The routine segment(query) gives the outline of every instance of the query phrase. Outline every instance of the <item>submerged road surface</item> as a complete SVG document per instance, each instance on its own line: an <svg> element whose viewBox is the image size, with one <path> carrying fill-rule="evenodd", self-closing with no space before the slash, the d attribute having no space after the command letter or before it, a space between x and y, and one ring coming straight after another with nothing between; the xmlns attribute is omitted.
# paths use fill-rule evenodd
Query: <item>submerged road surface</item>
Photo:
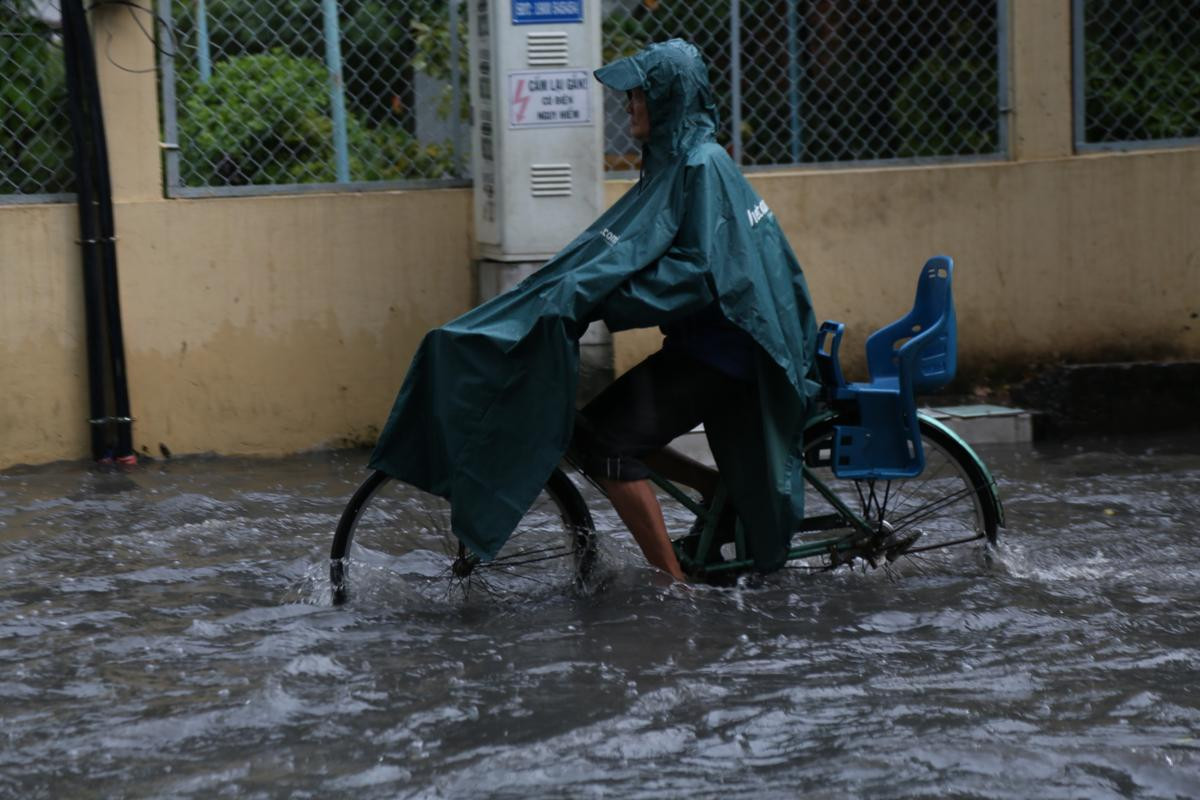
<svg viewBox="0 0 1200 800"><path fill-rule="evenodd" d="M672 586L654 576L609 514L600 514L605 580L593 593L543 592L525 596L416 592L386 567L360 569L351 603L333 608L326 579L330 533L361 472L366 454L355 451L278 460L192 459L153 463L123 475L71 464L0 472L0 796L21 797L745 797L1185 798L1200 793L1200 441L1139 439L1044 448L985 448L1009 514L1001 548L990 557L973 548L932 570L781 574L732 589Z"/></svg>

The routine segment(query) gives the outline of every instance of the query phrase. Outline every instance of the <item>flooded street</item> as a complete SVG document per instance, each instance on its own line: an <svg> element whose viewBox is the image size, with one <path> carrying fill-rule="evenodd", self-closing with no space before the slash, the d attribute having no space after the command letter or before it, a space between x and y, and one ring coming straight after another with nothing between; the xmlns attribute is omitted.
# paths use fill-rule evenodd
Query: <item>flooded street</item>
<svg viewBox="0 0 1200 800"><path fill-rule="evenodd" d="M359 570L350 604L331 606L326 559L336 519L363 473L365 451L347 451L277 460L189 459L150 463L126 474L71 464L0 472L0 797L34 797L747 797L1187 798L1200 796L1200 442L1193 437L979 448L998 479L1009 523L993 556L968 546L948 564L899 576L885 572L784 573L731 589L671 586L651 573L611 515L592 505L603 540L604 582L592 593L550 592L515 598L414 592L385 568Z"/></svg>

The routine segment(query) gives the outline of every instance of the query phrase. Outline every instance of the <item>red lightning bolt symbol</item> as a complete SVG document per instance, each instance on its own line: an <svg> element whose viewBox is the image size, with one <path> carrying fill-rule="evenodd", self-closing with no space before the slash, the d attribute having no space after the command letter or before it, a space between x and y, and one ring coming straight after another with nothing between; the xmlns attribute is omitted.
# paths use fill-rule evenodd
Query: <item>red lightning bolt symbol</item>
<svg viewBox="0 0 1200 800"><path fill-rule="evenodd" d="M529 94L523 94L525 86L525 80L520 78L514 97L514 104L519 105L519 110L517 116L517 122L523 121L530 98Z"/></svg>

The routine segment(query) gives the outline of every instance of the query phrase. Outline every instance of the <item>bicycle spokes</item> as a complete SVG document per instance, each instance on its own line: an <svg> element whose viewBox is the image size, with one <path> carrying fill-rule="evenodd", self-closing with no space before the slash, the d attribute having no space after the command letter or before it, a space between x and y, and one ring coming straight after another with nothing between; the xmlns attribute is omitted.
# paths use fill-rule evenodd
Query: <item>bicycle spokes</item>
<svg viewBox="0 0 1200 800"><path fill-rule="evenodd" d="M834 473L830 460L822 456L831 448L833 424L813 431L806 441L805 519L799 528L788 557L804 562L811 568L814 556L827 569L854 563L882 567L901 560L911 564L918 554L981 539L994 540L999 514L992 481L974 455L962 442L931 421L921 418L921 432L926 452L926 468L915 477L841 478ZM925 557L919 567L925 571L935 562Z"/></svg>

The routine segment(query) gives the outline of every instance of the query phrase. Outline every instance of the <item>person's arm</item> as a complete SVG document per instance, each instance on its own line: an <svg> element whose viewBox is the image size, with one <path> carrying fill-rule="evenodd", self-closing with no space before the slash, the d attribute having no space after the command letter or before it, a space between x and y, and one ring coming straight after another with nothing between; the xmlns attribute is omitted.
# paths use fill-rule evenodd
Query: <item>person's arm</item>
<svg viewBox="0 0 1200 800"><path fill-rule="evenodd" d="M696 313L710 305L715 298L710 276L701 254L674 245L668 252L652 265L637 272L606 297L603 303L601 317L611 331L658 326Z"/></svg>

